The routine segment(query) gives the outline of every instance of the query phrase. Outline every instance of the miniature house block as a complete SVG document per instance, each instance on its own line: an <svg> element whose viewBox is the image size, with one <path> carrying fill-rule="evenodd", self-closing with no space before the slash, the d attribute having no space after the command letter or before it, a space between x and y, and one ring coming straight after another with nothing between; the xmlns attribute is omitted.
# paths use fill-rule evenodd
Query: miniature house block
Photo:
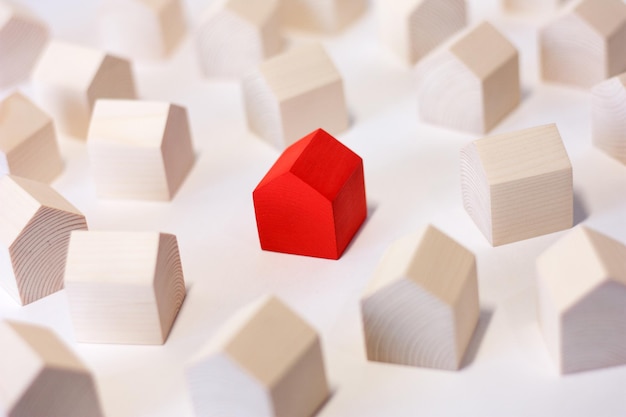
<svg viewBox="0 0 626 417"><path fill-rule="evenodd" d="M624 116L626 113L626 72L618 76L613 77L595 86L592 90L592 134L593 142L595 146L622 163L626 165L626 119Z"/></svg>
<svg viewBox="0 0 626 417"><path fill-rule="evenodd" d="M502 1L504 9L511 12L534 13L540 13L553 12L568 2L570 0L504 0Z"/></svg>
<svg viewBox="0 0 626 417"><path fill-rule="evenodd" d="M466 0L410 0L392 1L378 0L379 30L382 41L394 52L408 64L414 64L432 50L441 44L466 25Z"/></svg>
<svg viewBox="0 0 626 417"><path fill-rule="evenodd" d="M71 231L88 229L85 217L73 206L47 184L5 174L0 180L0 284L20 305L25 305L62 289L69 240Z"/></svg>
<svg viewBox="0 0 626 417"><path fill-rule="evenodd" d="M283 25L288 28L303 31L307 31L333 33L344 28L364 13L367 7L367 0L281 0L281 4L282 8L281 13Z"/></svg>
<svg viewBox="0 0 626 417"><path fill-rule="evenodd" d="M65 276L65 282L70 311L77 341L89 343L150 344L164 344L186 295L184 279L177 241L175 235L153 232L128 232L92 231L72 233L70 243Z"/></svg>
<svg viewBox="0 0 626 417"><path fill-rule="evenodd" d="M580 225L560 239L537 258L539 302L539 319L545 341L561 373L569 373L626 364L626 313L624 309L626 302L626 246L607 236Z"/></svg>
<svg viewBox="0 0 626 417"><path fill-rule="evenodd" d="M258 231L261 247L265 250L332 259L340 257L366 218L367 210L362 159L323 130L319 129L287 148L253 191L253 197Z"/></svg>
<svg viewBox="0 0 626 417"><path fill-rule="evenodd" d="M0 412L9 417L103 417L94 378L82 362L52 331L40 326L10 321L1 321L0 326L0 337L3 353L0 357L0 385L2 389L0 396Z"/></svg>
<svg viewBox="0 0 626 417"><path fill-rule="evenodd" d="M361 307L367 356L368 360L413 366L451 370L459 369L463 357L478 321L479 307L476 262L472 253L433 226L429 226L420 233L408 236L392 244L383 257L361 300Z"/></svg>
<svg viewBox="0 0 626 417"><path fill-rule="evenodd" d="M186 26L184 11L181 0L104 0L101 5L99 16L99 25L100 33L104 47L108 51L126 57L134 59L160 59L165 58L171 54L181 42L185 36Z"/></svg>
<svg viewBox="0 0 626 417"><path fill-rule="evenodd" d="M418 62L416 69L418 89L418 108L421 119L426 122L460 130L481 134L490 130L515 108L520 102L519 62L517 49L499 32L489 23L484 22L436 53Z"/></svg>
<svg viewBox="0 0 626 417"><path fill-rule="evenodd" d="M224 2L218 2L208 10L198 31L196 42L200 64L205 76L210 77L229 77L240 78L252 71L263 61L281 52L285 42L280 31L279 6L279 0L228 0Z"/></svg>
<svg viewBox="0 0 626 417"><path fill-rule="evenodd" d="M474 141L461 151L461 184L464 207L477 226L493 246L514 242L570 228L573 223L573 185L571 164L556 125L552 124L504 134L495 135Z"/></svg>
<svg viewBox="0 0 626 417"><path fill-rule="evenodd" d="M52 119L27 98L20 93L16 92L0 102L0 175L9 173L18 176L48 183L57 177L63 170L63 163L59 151Z"/></svg>
<svg viewBox="0 0 626 417"><path fill-rule="evenodd" d="M157 102L126 100L102 100L96 102L88 135L88 148L98 197L111 198L155 200L171 200L193 166L194 156L186 109L166 102Z"/></svg>
<svg viewBox="0 0 626 417"><path fill-rule="evenodd" d="M569 10L540 30L539 34L542 76L544 80L585 88L589 88L609 77L614 76L626 70L626 4L620 0L584 0L575 3Z"/></svg>
<svg viewBox="0 0 626 417"><path fill-rule="evenodd" d="M235 315L200 352L187 368L187 379L197 417L220 415L232 417L310 417L323 403L329 394L319 336L312 327L278 299L269 297L250 304Z"/></svg>
<svg viewBox="0 0 626 417"><path fill-rule="evenodd" d="M318 44L295 47L289 51L263 62L256 71L245 78L243 86L248 126L263 139L278 148L283 149L316 128L323 128L335 136L348 128L348 114L341 76L322 46Z"/></svg>
<svg viewBox="0 0 626 417"><path fill-rule="evenodd" d="M39 55L47 42L49 34L46 24L31 13L24 7L4 1L0 1L0 68L0 89L6 88L27 79Z"/></svg>
<svg viewBox="0 0 626 417"><path fill-rule="evenodd" d="M37 98L47 112L51 113L59 131L77 138L86 139L91 113L97 98L135 98L135 87L130 62L90 48L53 41L43 53L34 70L32 78L33 87Z"/></svg>

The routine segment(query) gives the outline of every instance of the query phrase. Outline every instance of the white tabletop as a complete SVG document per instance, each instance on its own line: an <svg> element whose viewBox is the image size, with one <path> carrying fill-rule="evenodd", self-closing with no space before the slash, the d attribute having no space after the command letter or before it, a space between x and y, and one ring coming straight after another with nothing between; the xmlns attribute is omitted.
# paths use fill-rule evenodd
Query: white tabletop
<svg viewBox="0 0 626 417"><path fill-rule="evenodd" d="M423 124L418 120L416 95L411 71L378 42L373 9L337 37L320 37L343 75L353 125L338 138L364 159L369 216L340 261L325 260L260 251L252 202L252 190L280 154L247 130L239 84L201 79L190 36L168 63L136 63L138 88L141 98L171 101L188 107L197 161L172 203L97 200L84 142L60 136L61 151L66 164L65 173L52 185L84 213L92 230L156 230L177 234L189 293L165 346L92 345L75 343L64 290L22 308L0 290L0 316L48 325L70 344L95 373L107 417L185 417L194 415L183 372L186 363L235 310L265 293L275 293L320 331L333 395L319 413L319 417L512 416L626 416L626 366L560 377L551 361L536 323L535 258L565 231L495 248L491 247L462 208L458 151L476 136ZM365 358L359 308L359 297L386 247L398 238L431 222L477 254L482 315L463 367L459 372L438 371L368 362ZM590 97L588 92L541 83L538 79L536 31L543 17L511 16L501 11L494 0L473 0L471 22L488 19L520 49L523 89L522 105L492 131L496 133L556 122L574 168L575 220L626 243L626 168L592 147L590 133ZM52 25L54 34L62 39L98 46L95 22L97 3L78 0L26 0L29 5ZM208 2L193 0L186 3L192 26ZM27 82L20 88L28 95L32 93Z"/></svg>

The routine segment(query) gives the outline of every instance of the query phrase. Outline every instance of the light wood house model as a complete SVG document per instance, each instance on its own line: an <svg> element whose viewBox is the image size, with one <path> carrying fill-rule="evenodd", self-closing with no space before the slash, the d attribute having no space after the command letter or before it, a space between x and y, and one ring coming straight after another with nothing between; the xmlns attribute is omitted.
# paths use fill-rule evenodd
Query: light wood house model
<svg viewBox="0 0 626 417"><path fill-rule="evenodd" d="M0 322L0 340L2 340L2 355L0 355L0 412L9 417L104 417L100 404L97 387L91 373L80 359L49 329L35 325L5 320Z"/></svg>
<svg viewBox="0 0 626 417"><path fill-rule="evenodd" d="M283 149L314 130L321 128L333 135L337 135L348 128L348 112L344 93L342 77L323 47L318 43L296 47L261 63L257 71L250 74L244 79L243 86L247 119L250 129L264 140L279 149Z"/></svg>
<svg viewBox="0 0 626 417"><path fill-rule="evenodd" d="M43 53L33 72L32 81L35 96L44 109L51 114L59 131L79 139L86 139L91 114L97 98L135 98L135 85L130 61L110 55L99 50L62 42L56 40L51 42Z"/></svg>
<svg viewBox="0 0 626 417"><path fill-rule="evenodd" d="M570 228L573 223L573 190L572 167L556 125L551 124L508 133L499 134L476 140L465 147L461 153L461 187L464 207L477 226L492 245L497 246Z"/></svg>
<svg viewBox="0 0 626 417"><path fill-rule="evenodd" d="M519 59L517 48L489 23L485 22L463 33L441 49L418 62L416 70L419 115L423 121L437 125L478 134L486 133L518 106L520 99Z"/></svg>
<svg viewBox="0 0 626 417"><path fill-rule="evenodd" d="M26 97L19 92L15 92L0 102L0 175L10 174L42 182L50 183L63 171L63 164L57 143L53 120Z"/></svg>
<svg viewBox="0 0 626 417"><path fill-rule="evenodd" d="M62 289L69 240L71 231L88 229L85 217L73 206L47 184L5 174L0 180L0 285L21 305L28 304Z"/></svg>
<svg viewBox="0 0 626 417"><path fill-rule="evenodd" d="M626 245L603 234L584 226L578 226L549 247L537 260L539 303L539 320L546 344L560 372L564 374L626 364Z"/></svg>
<svg viewBox="0 0 626 417"><path fill-rule="evenodd" d="M385 253L364 293L361 303L367 358L373 361L457 371L461 365L464 354L473 334L479 318L479 301L475 255L433 226L429 226L420 233L408 236L395 242Z"/></svg>
<svg viewBox="0 0 626 417"><path fill-rule="evenodd" d="M186 292L182 266L176 236L169 234L154 232L131 232L91 231L73 233L70 240L65 277L66 291L76 338L78 342L95 343L143 344L164 344L184 300Z"/></svg>
<svg viewBox="0 0 626 417"><path fill-rule="evenodd" d="M316 331L281 301L273 297L267 297L250 304L230 319L192 361L187 370L187 376L196 415L202 417L218 414L231 417L310 417L320 407L329 395L329 391L319 337Z"/></svg>

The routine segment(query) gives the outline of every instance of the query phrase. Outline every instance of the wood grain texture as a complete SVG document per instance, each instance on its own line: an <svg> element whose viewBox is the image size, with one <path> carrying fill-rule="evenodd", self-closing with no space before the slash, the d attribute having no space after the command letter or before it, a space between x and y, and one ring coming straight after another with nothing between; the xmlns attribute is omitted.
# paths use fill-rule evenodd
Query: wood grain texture
<svg viewBox="0 0 626 417"><path fill-rule="evenodd" d="M154 200L168 201L174 197L193 165L195 159L186 108L165 102L102 99L96 102L89 130L87 144L98 197L103 198Z"/></svg>
<svg viewBox="0 0 626 417"><path fill-rule="evenodd" d="M196 43L200 65L205 76L212 77L241 78L254 70L263 61L279 53L284 49L285 41L280 31L279 0L257 0L253 2L246 0L227 0L218 2L207 11L197 32Z"/></svg>
<svg viewBox="0 0 626 417"><path fill-rule="evenodd" d="M412 65L448 39L466 25L467 13L465 0L411 0L391 1L379 0L377 4L377 11L380 37L384 44L405 62Z"/></svg>
<svg viewBox="0 0 626 417"><path fill-rule="evenodd" d="M626 70L626 9L626 4L619 0L582 0L576 2L562 14L539 31L542 76L544 80L584 88L589 88L609 77L614 76Z"/></svg>
<svg viewBox="0 0 626 417"><path fill-rule="evenodd" d="M46 184L14 176L7 175L0 178L0 254L0 285L21 305L28 304L57 291L63 288L63 279L70 233L74 230L87 230L87 224L84 216L52 188Z"/></svg>
<svg viewBox="0 0 626 417"><path fill-rule="evenodd" d="M560 239L537 258L539 302L539 318L545 341L561 373L570 373L626 364L626 245L584 226L579 226Z"/></svg>
<svg viewBox="0 0 626 417"><path fill-rule="evenodd" d="M184 278L177 241L175 235L153 232L123 232L97 231L93 232L76 232L71 235L65 278L66 289L76 341L90 343L153 344L164 344L186 295Z"/></svg>
<svg viewBox="0 0 626 417"><path fill-rule="evenodd" d="M250 129L270 144L282 150L315 129L322 128L335 136L348 128L348 114L341 75L324 49L320 44L316 43L297 47L263 62L256 71L245 77L243 84L247 121Z"/></svg>
<svg viewBox="0 0 626 417"><path fill-rule="evenodd" d="M17 91L0 102L0 175L10 174L42 182L50 183L63 171L63 164L57 143L56 135L52 119L27 98Z"/></svg>
<svg viewBox="0 0 626 417"><path fill-rule="evenodd" d="M33 72L32 82L36 97L44 109L52 115L60 132L82 139L86 138L92 111L96 100L100 98L135 98L134 81L130 62L98 50L57 41L52 41L43 53Z"/></svg>
<svg viewBox="0 0 626 417"><path fill-rule="evenodd" d="M308 135L285 150L254 190L253 197L258 233L262 249L286 253L334 259L339 259L367 216L367 210L362 159L326 132L320 129Z"/></svg>
<svg viewBox="0 0 626 417"><path fill-rule="evenodd" d="M419 115L422 121L474 133L486 133L518 106L520 98L519 61L517 49L508 40L489 23L484 22L453 39L441 50L418 62L416 70Z"/></svg>
<svg viewBox="0 0 626 417"><path fill-rule="evenodd" d="M315 330L276 297L264 297L242 309L228 321L190 363L187 370L187 378L195 410L197 416L247 417L252 415L262 417L311 417L329 395L320 340Z"/></svg>
<svg viewBox="0 0 626 417"><path fill-rule="evenodd" d="M2 340L3 353L0 357L0 409L8 417L103 417L95 382L90 372L79 358L51 331L46 328L30 324L11 321L0 321L0 340Z"/></svg>
<svg viewBox="0 0 626 417"><path fill-rule="evenodd" d="M496 246L566 229L573 226L573 200L572 167L556 125L552 124L492 136L477 140L466 146L461 153L461 185L464 207L491 245Z"/></svg>
<svg viewBox="0 0 626 417"><path fill-rule="evenodd" d="M367 10L368 3L366 0L281 0L281 9L282 22L285 27L289 29L310 32L335 33L353 22Z"/></svg>
<svg viewBox="0 0 626 417"><path fill-rule="evenodd" d="M109 52L135 60L158 60L166 58L172 54L185 37L187 27L182 0L106 0L101 3L99 14L99 31L103 46Z"/></svg>
<svg viewBox="0 0 626 417"><path fill-rule="evenodd" d="M420 233L408 236L394 243L385 253L363 295L361 306L367 356L368 360L422 367L455 370L459 368L466 349L476 326L479 314L479 305L476 262L473 254L433 226L429 226Z"/></svg>
<svg viewBox="0 0 626 417"><path fill-rule="evenodd" d="M623 164L626 164L626 72L617 76L609 79L595 86L592 90L592 136L594 145Z"/></svg>
<svg viewBox="0 0 626 417"><path fill-rule="evenodd" d="M5 1L0 1L0 68L0 89L6 88L28 79L30 73L45 45L49 36L49 30L46 24L23 6Z"/></svg>

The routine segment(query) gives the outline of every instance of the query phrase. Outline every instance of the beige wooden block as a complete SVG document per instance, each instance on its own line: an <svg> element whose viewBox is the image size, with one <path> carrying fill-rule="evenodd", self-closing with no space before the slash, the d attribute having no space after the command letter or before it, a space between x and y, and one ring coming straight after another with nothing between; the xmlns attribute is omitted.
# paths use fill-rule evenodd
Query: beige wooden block
<svg viewBox="0 0 626 417"><path fill-rule="evenodd" d="M520 99L519 59L517 49L498 31L489 23L483 22L454 40L440 51L418 62L416 67L419 115L423 121L434 124L480 134L489 131L518 106Z"/></svg>
<svg viewBox="0 0 626 417"><path fill-rule="evenodd" d="M207 11L197 32L196 43L200 65L205 77L229 77L240 78L252 71L263 61L279 53L284 49L285 41L280 31L279 0L228 0L217 2Z"/></svg>
<svg viewBox="0 0 626 417"><path fill-rule="evenodd" d="M6 88L27 79L37 59L48 40L49 32L47 25L23 6L0 0L0 89Z"/></svg>
<svg viewBox="0 0 626 417"><path fill-rule="evenodd" d="M623 164L626 164L626 73L623 73L618 76L606 80L595 86L592 90L592 136L594 145Z"/></svg>
<svg viewBox="0 0 626 417"><path fill-rule="evenodd" d="M294 48L262 63L257 71L245 77L243 85L244 96L248 125L261 138L279 149L283 149L314 130L321 128L334 136L348 129L348 114L341 75L324 49L320 44L311 44Z"/></svg>
<svg viewBox="0 0 626 417"><path fill-rule="evenodd" d="M503 8L507 11L511 12L534 13L532 14L554 12L566 4L570 0L502 0Z"/></svg>
<svg viewBox="0 0 626 417"><path fill-rule="evenodd" d="M52 41L42 55L33 73L32 82L37 99L53 117L59 131L77 138L86 139L92 110L96 100L100 98L135 98L135 88L130 61L109 55L102 51L57 41Z"/></svg>
<svg viewBox="0 0 626 417"><path fill-rule="evenodd" d="M479 301L475 258L472 253L433 226L429 226L421 232L408 236L397 241L386 251L364 293L361 304L367 356L368 360L422 367L455 370L459 369L463 357L478 321L479 313Z"/></svg>
<svg viewBox="0 0 626 417"><path fill-rule="evenodd" d="M98 100L95 105L88 135L88 149L98 196L105 198L139 199L150 200L171 200L193 166L194 156L186 108L165 102L125 100Z"/></svg>
<svg viewBox="0 0 626 417"><path fill-rule="evenodd" d="M26 97L16 91L0 103L0 175L9 173L18 176L48 183L57 177L63 170L63 164L57 143L56 135L52 119Z"/></svg>
<svg viewBox="0 0 626 417"><path fill-rule="evenodd" d="M104 49L113 53L132 59L157 60L166 58L172 54L184 39L186 32L186 21L182 0L104 0L101 5L99 17L99 29Z"/></svg>
<svg viewBox="0 0 626 417"><path fill-rule="evenodd" d="M464 207L477 226L493 246L514 242L570 228L573 223L573 200L572 167L556 125L552 124L491 136L471 142L461 151L461 184Z"/></svg>
<svg viewBox="0 0 626 417"><path fill-rule="evenodd" d="M167 338L185 297L186 292L182 266L177 241L174 235L155 232L127 232L92 231L71 233L65 276L66 291L76 338L78 342L95 343L145 344L163 344Z"/></svg>
<svg viewBox="0 0 626 417"><path fill-rule="evenodd" d="M0 284L18 303L25 305L62 289L70 231L88 229L85 217L73 206L47 184L5 174L0 180Z"/></svg>
<svg viewBox="0 0 626 417"><path fill-rule="evenodd" d="M561 373L570 373L626 364L626 315L624 309L626 302L626 245L584 226L579 226L564 236L537 258L539 305L539 320L546 344Z"/></svg>
<svg viewBox="0 0 626 417"><path fill-rule="evenodd" d="M404 61L409 64L414 64L461 29L466 26L467 13L465 0L402 0L398 1L378 0L377 9L380 36L383 43Z"/></svg>
<svg viewBox="0 0 626 417"><path fill-rule="evenodd" d="M245 307L228 321L190 363L187 370L187 379L197 417L219 415L234 417L310 417L324 402L329 394L319 336L314 329L283 303L274 297L265 297Z"/></svg>
<svg viewBox="0 0 626 417"><path fill-rule="evenodd" d="M96 385L91 373L80 359L49 329L35 325L5 320L0 322L0 339L2 343L2 353L0 357L0 412L4 412L7 417L103 417Z"/></svg>
<svg viewBox="0 0 626 417"><path fill-rule="evenodd" d="M582 0L575 3L562 14L540 30L539 34L542 76L544 80L585 88L589 88L607 78L626 71L626 4L620 0Z"/></svg>
<svg viewBox="0 0 626 417"><path fill-rule="evenodd" d="M283 25L288 28L304 31L322 32L331 33L336 32L344 28L355 20L364 13L367 8L368 4L367 0L281 0L281 10Z"/></svg>

